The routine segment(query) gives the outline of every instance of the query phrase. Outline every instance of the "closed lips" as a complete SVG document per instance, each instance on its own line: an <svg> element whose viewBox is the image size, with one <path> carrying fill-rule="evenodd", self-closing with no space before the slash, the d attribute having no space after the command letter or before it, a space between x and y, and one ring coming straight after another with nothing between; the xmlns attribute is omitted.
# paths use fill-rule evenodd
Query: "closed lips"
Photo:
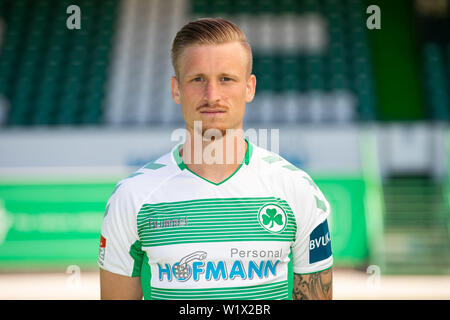
<svg viewBox="0 0 450 320"><path fill-rule="evenodd" d="M209 110L205 110L199 111L202 113L225 113L226 111L222 109L207 109Z"/></svg>

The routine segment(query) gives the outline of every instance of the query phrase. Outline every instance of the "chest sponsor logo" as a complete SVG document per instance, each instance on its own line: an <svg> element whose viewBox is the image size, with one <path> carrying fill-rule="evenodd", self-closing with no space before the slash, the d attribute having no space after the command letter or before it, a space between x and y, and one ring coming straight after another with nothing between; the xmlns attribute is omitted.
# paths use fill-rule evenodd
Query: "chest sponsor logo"
<svg viewBox="0 0 450 320"><path fill-rule="evenodd" d="M276 250L259 250L243 251L233 247L230 252L230 258L244 257L271 258L273 259L264 259L257 262L253 260L229 260L207 261L208 254L204 251L196 251L183 257L177 262L173 264L163 264L157 263L157 268L159 281L178 281L182 282L190 280L197 281L204 278L206 281L217 280L252 279L257 278L262 279L277 275L277 269L281 260L272 258L281 258L282 254L282 249Z"/></svg>
<svg viewBox="0 0 450 320"><path fill-rule="evenodd" d="M261 226L266 230L273 233L281 233L285 229L287 222L287 215L283 208L276 204L266 204L260 208L258 212L258 220Z"/></svg>

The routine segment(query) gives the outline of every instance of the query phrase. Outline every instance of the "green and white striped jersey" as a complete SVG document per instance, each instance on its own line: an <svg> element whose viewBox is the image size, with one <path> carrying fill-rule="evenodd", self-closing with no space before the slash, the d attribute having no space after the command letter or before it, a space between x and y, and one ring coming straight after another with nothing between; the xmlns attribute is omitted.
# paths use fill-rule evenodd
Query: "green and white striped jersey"
<svg viewBox="0 0 450 320"><path fill-rule="evenodd" d="M179 152L181 145L175 146L171 152L146 165L127 178L119 182L108 202L102 227L98 262L100 267L111 272L131 277L140 276L145 299L288 299L292 296L288 289L289 276L292 272L300 274L317 272L330 268L333 262L327 219L330 212L330 205L308 174L294 166L280 156L246 141L248 145L244 161L232 175L221 183L213 183L191 172L181 159Z"/></svg>

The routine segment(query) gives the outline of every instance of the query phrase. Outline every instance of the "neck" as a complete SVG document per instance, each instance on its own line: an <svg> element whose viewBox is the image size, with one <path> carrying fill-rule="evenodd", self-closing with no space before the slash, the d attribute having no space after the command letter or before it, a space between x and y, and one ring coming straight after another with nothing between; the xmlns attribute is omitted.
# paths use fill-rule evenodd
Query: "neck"
<svg viewBox="0 0 450 320"><path fill-rule="evenodd" d="M206 179L216 183L223 181L236 171L244 160L246 151L248 146L244 138L242 130L237 130L237 133L230 134L224 133L218 137L213 136L205 137L200 132L196 133L191 133L187 135L186 141L180 150L180 154L184 162L188 169Z"/></svg>

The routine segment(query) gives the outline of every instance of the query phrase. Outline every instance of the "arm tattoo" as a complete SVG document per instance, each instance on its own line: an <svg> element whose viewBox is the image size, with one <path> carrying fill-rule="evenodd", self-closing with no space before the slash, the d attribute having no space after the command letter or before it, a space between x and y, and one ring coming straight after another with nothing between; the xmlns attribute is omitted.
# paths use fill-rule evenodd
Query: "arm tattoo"
<svg viewBox="0 0 450 320"><path fill-rule="evenodd" d="M332 268L316 273L301 275L303 274L294 274L293 293L293 300L332 300Z"/></svg>

